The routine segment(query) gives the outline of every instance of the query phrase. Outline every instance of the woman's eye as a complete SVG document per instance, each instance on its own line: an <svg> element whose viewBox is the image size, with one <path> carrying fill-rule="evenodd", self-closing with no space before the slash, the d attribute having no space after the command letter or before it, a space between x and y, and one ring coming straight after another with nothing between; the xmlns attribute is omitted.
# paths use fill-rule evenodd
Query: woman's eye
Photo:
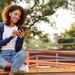
<svg viewBox="0 0 75 75"><path fill-rule="evenodd" d="M15 16L18 14L14 13Z"/></svg>
<svg viewBox="0 0 75 75"><path fill-rule="evenodd" d="M14 15L19 17L21 16L16 13L14 13Z"/></svg>

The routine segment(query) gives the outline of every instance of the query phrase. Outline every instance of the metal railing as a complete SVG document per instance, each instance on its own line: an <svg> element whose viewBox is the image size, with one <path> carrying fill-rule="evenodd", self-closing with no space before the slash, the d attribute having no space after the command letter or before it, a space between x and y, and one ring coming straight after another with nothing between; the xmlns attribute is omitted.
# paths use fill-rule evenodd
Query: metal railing
<svg viewBox="0 0 75 75"><path fill-rule="evenodd" d="M53 40L45 38L35 39L25 39L23 46L23 49L38 49L43 50L41 49L45 50L54 49L59 49L61 47L59 46L64 46L65 45L66 46L71 45L75 45L75 44L74 40L73 42L70 42L66 43L68 42L62 43L58 43L58 40L61 39L61 40L64 39L74 39L75 41L75 37L70 37L66 38L54 38ZM48 41L48 42L47 43L47 41Z"/></svg>
<svg viewBox="0 0 75 75"><path fill-rule="evenodd" d="M26 63L29 67L38 66L47 66L54 67L52 66L59 67L68 67L75 66L75 52L69 52L71 51L67 52L69 51L64 52L66 51L60 51L46 50L48 51L44 50L26 50L27 57L25 63L26 61Z"/></svg>

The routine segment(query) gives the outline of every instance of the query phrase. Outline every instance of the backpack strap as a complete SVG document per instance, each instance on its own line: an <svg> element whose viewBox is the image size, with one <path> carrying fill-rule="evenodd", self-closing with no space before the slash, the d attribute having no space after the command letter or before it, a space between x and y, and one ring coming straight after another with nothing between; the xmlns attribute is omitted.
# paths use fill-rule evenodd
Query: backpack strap
<svg viewBox="0 0 75 75"><path fill-rule="evenodd" d="M3 34L4 30L4 23L0 22L0 33Z"/></svg>
<svg viewBox="0 0 75 75"><path fill-rule="evenodd" d="M3 35L4 29L4 23L0 22L0 31L1 37ZM0 47L0 53L1 51L1 45Z"/></svg>

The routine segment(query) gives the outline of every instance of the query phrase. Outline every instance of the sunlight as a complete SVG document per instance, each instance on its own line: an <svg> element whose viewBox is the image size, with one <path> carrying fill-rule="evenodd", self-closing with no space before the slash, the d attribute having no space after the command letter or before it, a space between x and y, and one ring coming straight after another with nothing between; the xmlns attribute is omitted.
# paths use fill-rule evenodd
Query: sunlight
<svg viewBox="0 0 75 75"><path fill-rule="evenodd" d="M58 15L55 19L54 17L56 24L56 29L53 28L48 25L50 24L43 22L43 21L39 23L36 25L39 31L40 30L44 32L42 33L49 33L52 38L53 36L53 34L61 34L59 33L66 31L64 30L69 29L73 21L74 23L75 21L73 17L75 16L71 14L71 11L61 8L57 10L55 14L59 14ZM25 8L27 7L27 4L25 2L21 2L18 4ZM33 3L30 4L33 6ZM55 17L54 14L53 16ZM32 2L32 1L31 0L31 2ZM51 19L50 18L50 20L51 20Z"/></svg>
<svg viewBox="0 0 75 75"><path fill-rule="evenodd" d="M55 18L56 25L56 29L53 28L48 25L50 24L43 22L39 23L37 26L38 29L44 31L45 33L49 33L51 37L52 36L53 38L53 34L61 34L59 33L66 31L64 30L69 29L72 23L75 22L75 18L74 20L72 13L71 15L71 11L66 10L61 8L62 9L58 9L56 13L57 14L59 15Z"/></svg>

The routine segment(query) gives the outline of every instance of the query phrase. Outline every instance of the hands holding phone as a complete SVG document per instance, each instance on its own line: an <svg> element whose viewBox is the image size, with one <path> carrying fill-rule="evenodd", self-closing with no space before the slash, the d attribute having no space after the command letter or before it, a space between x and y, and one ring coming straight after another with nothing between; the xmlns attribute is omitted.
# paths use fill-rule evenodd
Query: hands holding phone
<svg viewBox="0 0 75 75"><path fill-rule="evenodd" d="M17 33L17 36L19 36L19 38L24 38L25 34L25 32L22 28L22 31L19 30Z"/></svg>
<svg viewBox="0 0 75 75"><path fill-rule="evenodd" d="M18 36L20 38L24 38L25 34L26 27L22 27L17 31L18 30L13 30L12 35L13 37Z"/></svg>

